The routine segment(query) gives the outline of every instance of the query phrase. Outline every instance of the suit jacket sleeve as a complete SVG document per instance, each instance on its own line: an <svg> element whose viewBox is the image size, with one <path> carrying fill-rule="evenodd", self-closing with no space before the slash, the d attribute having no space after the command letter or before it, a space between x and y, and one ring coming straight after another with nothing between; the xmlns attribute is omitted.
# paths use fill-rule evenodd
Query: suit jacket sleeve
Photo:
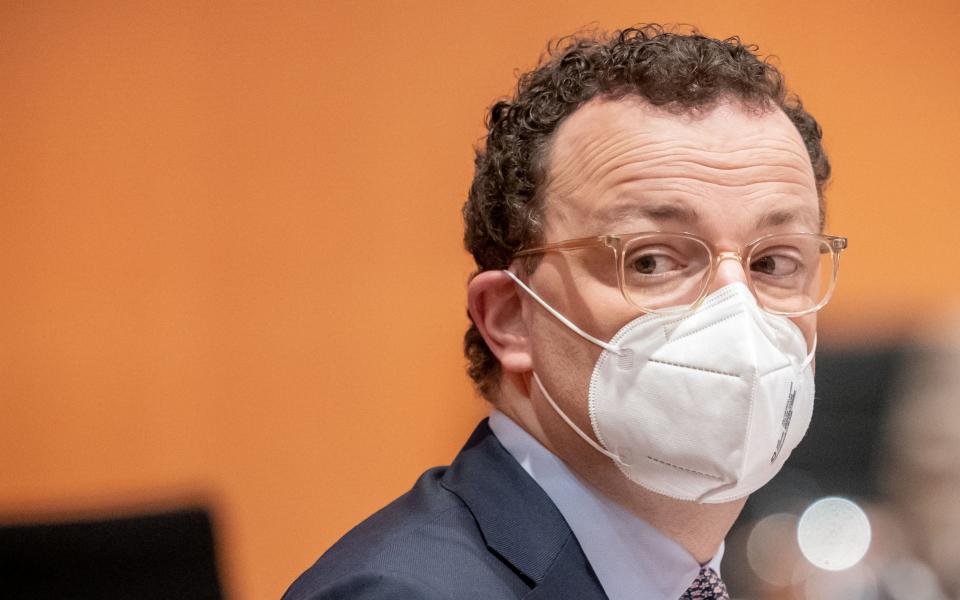
<svg viewBox="0 0 960 600"><path fill-rule="evenodd" d="M347 599L366 600L443 600L442 596L423 582L418 581L406 574L385 572L361 571L340 578L318 589L307 585L295 585L283 596L283 600L343 600Z"/></svg>

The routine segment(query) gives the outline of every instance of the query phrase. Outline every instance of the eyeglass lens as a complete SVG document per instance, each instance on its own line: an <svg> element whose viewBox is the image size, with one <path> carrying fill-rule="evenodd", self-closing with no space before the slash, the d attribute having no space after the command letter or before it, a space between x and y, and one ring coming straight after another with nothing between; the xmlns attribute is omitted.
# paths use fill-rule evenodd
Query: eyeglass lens
<svg viewBox="0 0 960 600"><path fill-rule="evenodd" d="M760 305L771 312L784 313L798 313L815 308L829 295L835 278L833 252L828 242L815 236L785 234L767 238L752 247L746 260L748 281ZM631 239L623 246L622 279L625 292L632 303L640 307L654 309L690 306L698 300L707 285L711 267L711 251L704 243L694 238L672 234L657 234Z"/></svg>

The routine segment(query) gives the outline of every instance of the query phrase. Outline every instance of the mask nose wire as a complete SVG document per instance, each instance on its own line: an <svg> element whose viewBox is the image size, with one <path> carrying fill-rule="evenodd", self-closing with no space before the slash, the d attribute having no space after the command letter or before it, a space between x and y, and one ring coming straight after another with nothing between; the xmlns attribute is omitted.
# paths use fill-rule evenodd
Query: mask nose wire
<svg viewBox="0 0 960 600"><path fill-rule="evenodd" d="M510 276L514 281L546 310L572 331L588 341L618 356L623 354L620 347L604 341L597 338L584 331L543 300L543 299L517 277L515 274L508 270L502 271Z"/></svg>

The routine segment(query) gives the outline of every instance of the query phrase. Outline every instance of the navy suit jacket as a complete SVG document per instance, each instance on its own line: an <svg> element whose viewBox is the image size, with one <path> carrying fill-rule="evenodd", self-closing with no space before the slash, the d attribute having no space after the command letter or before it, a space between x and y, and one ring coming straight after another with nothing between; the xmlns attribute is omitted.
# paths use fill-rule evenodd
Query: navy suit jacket
<svg viewBox="0 0 960 600"><path fill-rule="evenodd" d="M289 600L375 599L478 600L519 599L535 600L556 599L598 600L607 599L575 536L551 500L497 440L484 419L449 468L433 468L422 475L413 489L350 531L294 582L283 598Z"/></svg>

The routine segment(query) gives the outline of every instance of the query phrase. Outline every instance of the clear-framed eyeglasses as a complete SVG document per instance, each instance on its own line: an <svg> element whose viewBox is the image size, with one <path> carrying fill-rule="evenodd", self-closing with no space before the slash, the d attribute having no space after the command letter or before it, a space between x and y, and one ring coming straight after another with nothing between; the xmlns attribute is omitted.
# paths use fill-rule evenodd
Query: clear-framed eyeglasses
<svg viewBox="0 0 960 600"><path fill-rule="evenodd" d="M740 262L746 275L747 284L761 308L770 313L787 316L798 316L816 312L828 303L836 284L840 255L849 242L843 237L812 233L771 234L759 238L736 251L720 250L703 238L691 233L643 232L620 235L605 235L561 241L519 251L513 257L520 258L551 252L593 252L581 262L599 279L613 283L612 276L626 301L644 312L662 313L695 309L707 295L711 282L723 260L731 259Z"/></svg>

